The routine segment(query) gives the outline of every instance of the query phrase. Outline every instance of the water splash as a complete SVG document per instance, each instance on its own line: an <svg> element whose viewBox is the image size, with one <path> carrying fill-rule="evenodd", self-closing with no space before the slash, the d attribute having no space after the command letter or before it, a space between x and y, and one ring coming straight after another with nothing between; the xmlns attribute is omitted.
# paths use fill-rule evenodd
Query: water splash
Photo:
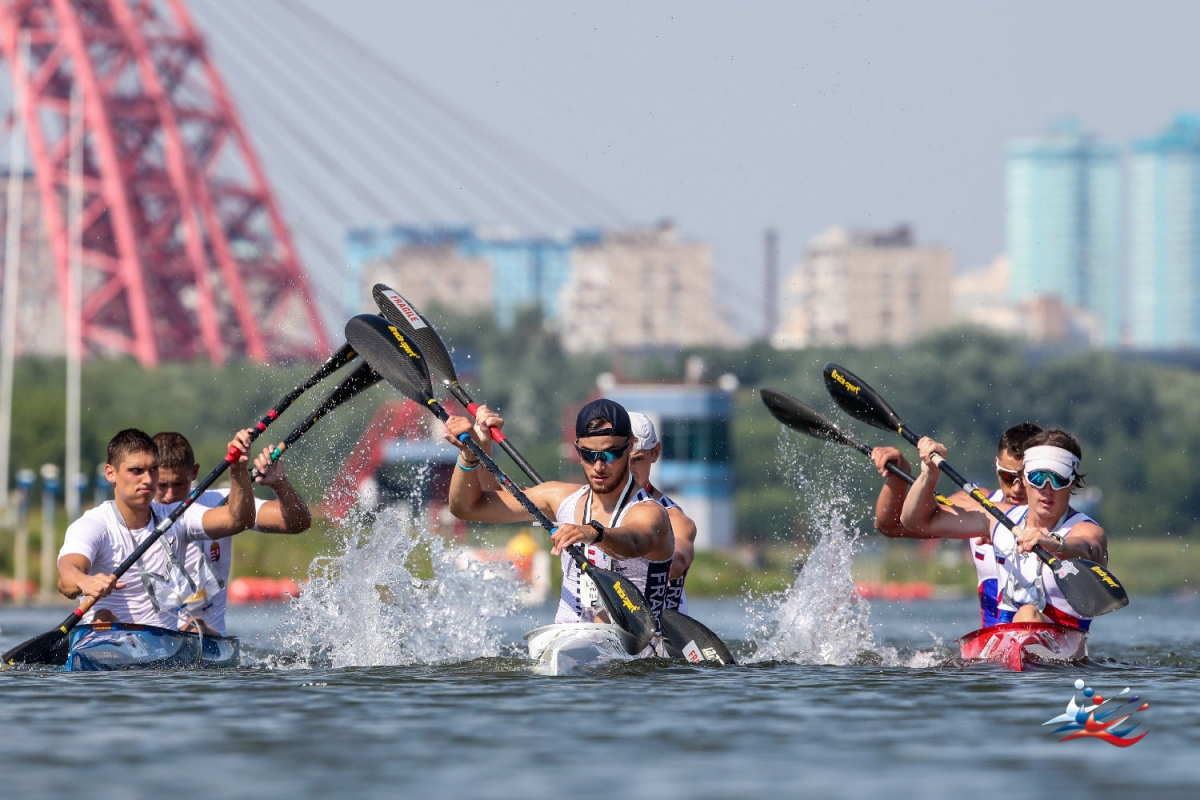
<svg viewBox="0 0 1200 800"><path fill-rule="evenodd" d="M370 526L360 521L347 526L337 555L316 558L310 568L309 582L303 594L292 605L289 620L276 636L280 651L291 653L300 666L329 666L336 667L455 663L500 655L503 641L497 622L515 610L518 591L515 578L500 567L470 560L430 529L422 516L413 516L404 505L381 512Z"/></svg>
<svg viewBox="0 0 1200 800"><path fill-rule="evenodd" d="M746 609L752 620L750 637L756 646L750 662L785 661L796 663L845 665L894 658L894 652L876 645L869 618L871 604L859 595L851 575L852 558L862 531L854 519L853 503L841 474L845 462L832 446L823 446L815 453L796 444L786 432L780 442L780 451L809 525L806 536L813 547L792 588Z"/></svg>

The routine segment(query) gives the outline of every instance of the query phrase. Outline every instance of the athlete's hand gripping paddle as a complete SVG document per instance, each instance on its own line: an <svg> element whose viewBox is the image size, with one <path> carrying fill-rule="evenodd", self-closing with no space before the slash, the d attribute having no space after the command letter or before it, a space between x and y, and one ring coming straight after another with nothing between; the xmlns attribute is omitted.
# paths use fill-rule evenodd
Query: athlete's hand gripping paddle
<svg viewBox="0 0 1200 800"><path fill-rule="evenodd" d="M1119 581L1103 566L1082 558L1060 560L1040 545L1032 550L1054 573L1058 587L1070 605L1084 616L1093 617L1114 611L1128 604L1128 595ZM835 402L848 414L875 427L896 433L915 446L921 437L909 428L879 394L859 378L841 366L831 363L824 368L825 385ZM1011 530L1016 528L1015 523L991 502L978 486L968 481L940 456L934 456L937 466L997 520Z"/></svg>
<svg viewBox="0 0 1200 800"><path fill-rule="evenodd" d="M425 358L427 367L465 408L472 417L476 417L478 406L459 384L453 360L444 342L432 324L405 298L393 289L381 283L373 287L373 296L382 316L395 325L410 339ZM674 657L728 664L735 664L731 653L719 637L700 622L676 611L660 616L668 652ZM544 483L543 479L499 429L490 428L492 437L535 484Z"/></svg>
<svg viewBox="0 0 1200 800"><path fill-rule="evenodd" d="M68 634L97 602L97 598L88 597L55 629L26 641L3 654L0 659L5 665L24 664L65 664L67 656L65 644ZM240 457L241 453L232 446L223 461L195 487L192 491L114 571L113 575L119 579L162 536L166 533L192 504ZM338 370L355 357L355 350L347 343L331 357L310 378L276 403L251 430L250 439L251 443L304 392Z"/></svg>
<svg viewBox="0 0 1200 800"><path fill-rule="evenodd" d="M399 328L378 315L364 314L352 318L346 325L346 336L367 363L405 396L428 409L440 420L446 421L450 416L432 394L432 385L426 362L419 349ZM565 549L579 567L596 584L611 621L630 635L628 639L621 637L625 648L632 656L650 644L656 630L655 620L644 597L634 584L615 572L598 568L591 564L577 545ZM459 440L477 456L505 489L551 534L556 526L513 482L467 433Z"/></svg>

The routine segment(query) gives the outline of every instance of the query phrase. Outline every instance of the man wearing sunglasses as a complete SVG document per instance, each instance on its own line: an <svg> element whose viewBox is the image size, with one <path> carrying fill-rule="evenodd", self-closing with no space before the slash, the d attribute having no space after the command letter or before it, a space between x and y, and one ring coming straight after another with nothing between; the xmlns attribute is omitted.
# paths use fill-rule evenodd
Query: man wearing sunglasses
<svg viewBox="0 0 1200 800"><path fill-rule="evenodd" d="M1029 422L1022 422L1007 429L1000 437L995 465L999 488L988 495L988 499L994 503L1004 502L1012 506L1023 506L1027 503L1025 487L1021 479L1021 469L1025 450L1030 440L1042 431L1041 427ZM934 538L905 529L900 520L901 511L909 490L908 484L887 472L886 464L893 461L908 471L909 464L895 447L876 447L871 455L885 482L877 500L875 525L885 536L901 538ZM981 626L986 627L999 623L999 571L990 537L984 536L968 540L971 558L977 574L977 590L980 606ZM965 492L960 490L947 499L954 505L978 508L977 503Z"/></svg>
<svg viewBox="0 0 1200 800"><path fill-rule="evenodd" d="M999 622L1053 622L1086 630L1091 622L1070 606L1057 587L1053 572L1031 552L1039 544L1060 559L1084 558L1106 566L1107 562L1107 539L1104 531L1094 520L1070 507L1072 490L1084 484L1079 469L1082 453L1076 438L1063 430L1051 429L1036 435L1027 444L1022 469L1022 480L1027 488L1029 505L996 504L1018 527L1012 532L976 506L938 506L934 494L940 472L933 462L934 455L946 456L946 447L925 436L918 445L922 463L921 473L905 501L900 519L905 528L926 536L966 539L989 536L994 548L1000 586L999 597Z"/></svg>
<svg viewBox="0 0 1200 800"><path fill-rule="evenodd" d="M547 481L524 492L556 525L551 553L562 556L563 586L555 623L605 621L602 603L591 580L583 580L577 565L564 551L572 544L581 544L589 562L624 575L642 590L657 618L663 607L674 548L674 539L667 511L637 486L629 467L633 433L628 413L619 403L603 398L587 404L577 415L575 449L580 457L586 484ZM506 523L528 521L532 517L509 493L497 491L493 482L481 483L479 461L455 437L468 432L487 450L492 442L469 419L455 416L447 420L448 440L461 450L449 489L449 509L458 518L475 522ZM479 422L499 428L504 420L493 414Z"/></svg>

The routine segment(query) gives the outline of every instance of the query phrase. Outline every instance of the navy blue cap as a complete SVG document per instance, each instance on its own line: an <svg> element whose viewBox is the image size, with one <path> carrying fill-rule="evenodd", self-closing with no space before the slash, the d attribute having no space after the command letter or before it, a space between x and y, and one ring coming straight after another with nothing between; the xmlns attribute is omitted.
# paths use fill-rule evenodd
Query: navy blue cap
<svg viewBox="0 0 1200 800"><path fill-rule="evenodd" d="M577 416L575 431L577 439L592 436L602 436L607 435L632 437L632 427L629 415L624 407L611 399L601 398L589 403L582 408ZM612 427L590 432L586 431L588 423L597 418L608 421Z"/></svg>

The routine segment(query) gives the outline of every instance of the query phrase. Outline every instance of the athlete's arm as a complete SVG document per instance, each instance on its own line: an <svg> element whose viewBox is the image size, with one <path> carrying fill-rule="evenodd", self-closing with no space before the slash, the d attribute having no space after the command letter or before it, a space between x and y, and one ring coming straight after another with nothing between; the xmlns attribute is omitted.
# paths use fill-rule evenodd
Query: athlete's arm
<svg viewBox="0 0 1200 800"><path fill-rule="evenodd" d="M885 480L877 499L874 522L874 527L887 537L898 538L932 538L928 535L906 529L901 521L901 514L905 500L909 492L909 485L902 479L889 472L885 466L889 463L895 463L906 471L911 471L909 464L899 450L893 447L875 447L872 452L871 456L876 468Z"/></svg>
<svg viewBox="0 0 1200 800"><path fill-rule="evenodd" d="M271 454L274 448L268 445L255 460L255 466L259 472L258 483L268 486L276 495L277 500L267 502L258 508L254 527L261 532L297 534L308 530L312 522L311 514L306 504L287 477L282 460L271 461Z"/></svg>
<svg viewBox="0 0 1200 800"><path fill-rule="evenodd" d="M592 525L561 524L552 535L554 543L551 553L556 556L571 544L593 544L599 539L598 547L610 555L623 559L644 557L654 561L664 561L673 557L675 542L670 523L665 510L656 503L644 502L629 507L620 527L604 528L603 538Z"/></svg>
<svg viewBox="0 0 1200 800"><path fill-rule="evenodd" d="M697 528L694 522L677 506L666 510L671 525L675 548L670 571L669 578L674 579L682 577L694 560L694 543L697 533Z"/></svg>
<svg viewBox="0 0 1200 800"><path fill-rule="evenodd" d="M117 580L116 576L109 574L90 575L91 561L83 554L65 554L58 560L58 589L65 597L73 599L83 595L100 599L108 595L116 589L124 589L126 584Z"/></svg>
<svg viewBox="0 0 1200 800"><path fill-rule="evenodd" d="M904 502L901 517L902 527L927 538L969 539L989 534L992 519L985 512L955 507L939 506L935 499L936 487L941 472L933 462L934 455L946 456L946 448L928 437L923 437L918 444L922 467L921 471Z"/></svg>
<svg viewBox="0 0 1200 800"><path fill-rule="evenodd" d="M507 491L486 490L481 484L479 473L486 469L457 437L465 433L475 436L472 422L465 417L453 416L447 420L447 440L460 450L459 462L453 470L449 492L448 505L451 512L456 518L479 522L502 523L529 521L531 514ZM553 520L556 505L570 489L569 485L550 481L525 490L525 494L544 513ZM468 471L459 465L464 462L475 466Z"/></svg>
<svg viewBox="0 0 1200 800"><path fill-rule="evenodd" d="M255 503L247 467L248 461L248 450L251 443L250 435L251 429L245 429L238 432L227 447L238 451L239 455L230 465L229 470L231 485L228 503L205 511L202 517L203 531L208 538L215 539L230 536L253 527L255 523Z"/></svg>
<svg viewBox="0 0 1200 800"><path fill-rule="evenodd" d="M1107 566L1107 539L1104 530L1097 524L1090 522L1080 522L1071 527L1069 534L1062 539L1061 546L1057 539L1050 537L1044 528L1026 528L1015 533L1019 552L1029 552L1039 544L1055 556L1061 560L1081 558Z"/></svg>

